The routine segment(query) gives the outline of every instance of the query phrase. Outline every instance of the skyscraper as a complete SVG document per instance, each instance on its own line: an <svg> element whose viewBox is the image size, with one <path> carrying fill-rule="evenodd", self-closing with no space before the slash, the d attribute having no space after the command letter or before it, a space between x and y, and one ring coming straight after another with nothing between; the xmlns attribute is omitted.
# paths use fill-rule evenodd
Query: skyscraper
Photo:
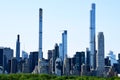
<svg viewBox="0 0 120 80"><path fill-rule="evenodd" d="M59 58L61 58L62 62L64 57L62 56L64 56L63 52L62 48L63 50L62 46L62 43L60 43L59 46Z"/></svg>
<svg viewBox="0 0 120 80"><path fill-rule="evenodd" d="M34 69L37 64L38 66L38 52L37 51L35 52L30 52L29 58L30 64L30 71L31 73Z"/></svg>
<svg viewBox="0 0 120 80"><path fill-rule="evenodd" d="M63 30L65 31L62 33L62 51L64 56L63 57L63 62L64 60L67 56L67 30Z"/></svg>
<svg viewBox="0 0 120 80"><path fill-rule="evenodd" d="M90 71L90 52L88 48L86 48L86 63L87 71Z"/></svg>
<svg viewBox="0 0 120 80"><path fill-rule="evenodd" d="M20 35L17 35L16 48L16 58L19 63L20 57Z"/></svg>
<svg viewBox="0 0 120 80"><path fill-rule="evenodd" d="M28 53L24 51L22 51L22 59L27 59L28 57Z"/></svg>
<svg viewBox="0 0 120 80"><path fill-rule="evenodd" d="M55 45L55 59L58 58L59 58L59 47L57 43Z"/></svg>
<svg viewBox="0 0 120 80"><path fill-rule="evenodd" d="M3 52L3 48L0 48L0 66L2 66L3 68L4 64L4 61L3 54L4 56Z"/></svg>
<svg viewBox="0 0 120 80"><path fill-rule="evenodd" d="M78 67L77 66L79 72L80 70L81 72L81 65L84 64L85 64L85 52L76 52L75 56L76 64Z"/></svg>
<svg viewBox="0 0 120 80"><path fill-rule="evenodd" d="M39 11L39 46L38 59L38 73L48 73L47 69L48 65L48 62L44 59L43 58L42 45L42 8L40 8Z"/></svg>
<svg viewBox="0 0 120 80"><path fill-rule="evenodd" d="M82 64L85 64L85 52L76 52L76 53L73 58L72 61L71 65L72 65L73 70L73 74L76 75L80 75L81 67Z"/></svg>
<svg viewBox="0 0 120 80"><path fill-rule="evenodd" d="M54 74L55 70L55 62L58 57L59 59L59 48L58 44L55 44L55 47L52 52L52 71Z"/></svg>
<svg viewBox="0 0 120 80"><path fill-rule="evenodd" d="M48 50L48 58L49 62L52 57L52 50Z"/></svg>
<svg viewBox="0 0 120 80"><path fill-rule="evenodd" d="M4 70L5 71L9 72L9 67L11 66L8 66L9 59L10 61L13 56L13 49L9 48L0 47L0 66L2 66Z"/></svg>
<svg viewBox="0 0 120 80"><path fill-rule="evenodd" d="M110 51L108 54L108 56L111 62L112 67L114 63L117 63L116 56L113 52L114 51Z"/></svg>
<svg viewBox="0 0 120 80"><path fill-rule="evenodd" d="M93 2L92 7L92 9L90 11L90 59L91 69L95 69L96 67L96 47L95 34L96 36L95 31L95 4Z"/></svg>
<svg viewBox="0 0 120 80"><path fill-rule="evenodd" d="M14 56L11 60L11 73L17 73L17 60Z"/></svg>
<svg viewBox="0 0 120 80"><path fill-rule="evenodd" d="M99 32L98 37L98 47L97 60L97 68L98 74L96 75L100 76L103 76L105 64L104 57L104 37L103 32Z"/></svg>
<svg viewBox="0 0 120 80"><path fill-rule="evenodd" d="M41 73L42 73L42 70L43 66L42 66L44 62L43 63L43 59L42 46L42 8L40 8L39 11L39 48L38 52L39 50L38 55L38 72Z"/></svg>
<svg viewBox="0 0 120 80"><path fill-rule="evenodd" d="M55 74L59 76L63 75L62 74L62 62L60 58L57 58L55 61Z"/></svg>
<svg viewBox="0 0 120 80"><path fill-rule="evenodd" d="M38 72L41 73L41 65L42 61L41 63L43 57L42 48L42 8L40 8L39 11L39 46L38 59Z"/></svg>
<svg viewBox="0 0 120 80"><path fill-rule="evenodd" d="M40 8L39 11L39 59L42 59L43 58L42 47L42 8Z"/></svg>
<svg viewBox="0 0 120 80"><path fill-rule="evenodd" d="M25 60L23 61L25 61L22 65L22 72L25 73L29 73L30 71L29 59L25 58ZM37 57L38 59L38 56ZM38 61L37 60L37 62L38 62Z"/></svg>
<svg viewBox="0 0 120 80"><path fill-rule="evenodd" d="M108 56L107 56L104 61L105 61L105 66L111 66L111 62Z"/></svg>

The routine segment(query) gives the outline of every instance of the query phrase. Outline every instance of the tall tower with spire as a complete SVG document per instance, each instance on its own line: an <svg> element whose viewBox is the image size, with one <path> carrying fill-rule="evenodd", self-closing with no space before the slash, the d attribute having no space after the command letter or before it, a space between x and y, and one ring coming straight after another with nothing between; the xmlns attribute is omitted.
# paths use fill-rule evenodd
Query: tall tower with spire
<svg viewBox="0 0 120 80"><path fill-rule="evenodd" d="M95 35L96 37L95 29L96 25L95 24L95 3L92 4L92 9L90 11L90 63L91 69L94 69L92 70L96 69L96 46Z"/></svg>
<svg viewBox="0 0 120 80"><path fill-rule="evenodd" d="M16 58L19 63L20 57L20 35L18 33L17 37L16 46Z"/></svg>

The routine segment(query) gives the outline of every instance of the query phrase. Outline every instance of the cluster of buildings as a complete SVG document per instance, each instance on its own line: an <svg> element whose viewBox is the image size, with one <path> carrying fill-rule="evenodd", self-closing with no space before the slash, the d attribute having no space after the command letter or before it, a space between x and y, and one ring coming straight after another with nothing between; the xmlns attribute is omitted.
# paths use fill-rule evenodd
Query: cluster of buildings
<svg viewBox="0 0 120 80"><path fill-rule="evenodd" d="M20 57L20 35L17 35L16 50L16 57L13 57L13 49L9 48L3 47L0 48L0 73L7 73L5 74L14 73L31 73L44 74L42 73L48 74L52 74L60 76L65 75L76 75L93 76L108 77L115 76L119 74L120 74L120 53L118 56L118 60L115 59L115 56L111 50L109 54L105 59L104 44L104 36L103 32L99 32L98 34L97 41L99 43L96 43L96 35L95 28L96 28L95 21L95 13L96 7L94 3L93 2L90 12L90 48L86 48L86 51L84 51L76 52L74 56L71 58L68 57L69 53L67 51L67 30L64 30L62 34L62 43L56 44L58 43L56 43L53 50L48 50L48 57L47 59L43 58L42 43L42 16L43 12L41 8L39 10L39 50L37 51L30 52L29 56L25 51L22 51L22 57ZM99 46L96 48L96 44Z"/></svg>

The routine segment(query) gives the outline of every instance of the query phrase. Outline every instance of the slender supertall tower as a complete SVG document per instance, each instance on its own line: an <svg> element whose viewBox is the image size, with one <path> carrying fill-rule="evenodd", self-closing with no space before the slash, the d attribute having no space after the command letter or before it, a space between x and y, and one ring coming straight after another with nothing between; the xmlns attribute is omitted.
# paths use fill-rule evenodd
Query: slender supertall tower
<svg viewBox="0 0 120 80"><path fill-rule="evenodd" d="M39 58L38 59L42 60L43 56L42 49L42 8L40 8L39 11Z"/></svg>
<svg viewBox="0 0 120 80"><path fill-rule="evenodd" d="M38 73L41 74L47 74L48 73L47 69L48 71L48 64L43 58L42 45L42 9L40 7L39 12L39 47L38 60Z"/></svg>
<svg viewBox="0 0 120 80"><path fill-rule="evenodd" d="M20 57L20 35L17 35L16 48L16 58L19 63Z"/></svg>
<svg viewBox="0 0 120 80"><path fill-rule="evenodd" d="M97 75L102 77L104 74L104 68L105 64L104 59L104 36L103 32L99 32L98 37L98 47L97 60Z"/></svg>
<svg viewBox="0 0 120 80"><path fill-rule="evenodd" d="M95 30L95 3L92 4L92 9L90 11L90 65L92 70L96 69L96 48L95 35L96 37Z"/></svg>
<svg viewBox="0 0 120 80"><path fill-rule="evenodd" d="M67 30L64 30L63 34L62 32L62 48L63 60L63 74L67 74L68 72L67 73L68 69L68 65L66 64L68 64L67 51Z"/></svg>
<svg viewBox="0 0 120 80"><path fill-rule="evenodd" d="M63 30L65 31L62 33L62 48L63 52L62 50L63 56L63 61L64 61L66 57L67 59L67 30Z"/></svg>

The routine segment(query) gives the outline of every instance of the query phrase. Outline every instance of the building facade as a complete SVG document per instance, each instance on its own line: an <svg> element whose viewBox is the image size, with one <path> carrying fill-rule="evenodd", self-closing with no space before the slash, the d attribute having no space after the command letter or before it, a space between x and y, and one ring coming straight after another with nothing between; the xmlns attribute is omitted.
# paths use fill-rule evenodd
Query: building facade
<svg viewBox="0 0 120 80"><path fill-rule="evenodd" d="M95 70L96 68L96 43L95 38L96 34L95 29L96 25L95 24L95 7L96 9L94 2L92 5L92 9L90 11L90 65L91 63L90 67L91 65L91 70Z"/></svg>
<svg viewBox="0 0 120 80"><path fill-rule="evenodd" d="M36 65L38 65L38 52L36 51L34 52L30 52L29 58L30 64L30 72L34 72L32 71L34 70Z"/></svg>
<svg viewBox="0 0 120 80"><path fill-rule="evenodd" d="M86 48L86 69L89 73L90 69L90 52L88 48Z"/></svg>
<svg viewBox="0 0 120 80"><path fill-rule="evenodd" d="M62 52L64 56L63 57L63 62L66 57L67 59L67 30L63 30L65 31L62 33Z"/></svg>
<svg viewBox="0 0 120 80"><path fill-rule="evenodd" d="M0 66L2 66L5 72L6 70L7 74L10 70L10 69L9 66L10 68L9 61L10 60L11 60L13 56L13 49L9 48L4 47L6 48L2 47L0 49Z"/></svg>
<svg viewBox="0 0 120 80"><path fill-rule="evenodd" d="M14 56L11 60L11 73L17 73L18 72L17 65L18 63L16 58Z"/></svg>
<svg viewBox="0 0 120 80"><path fill-rule="evenodd" d="M105 65L104 56L104 36L103 32L99 32L98 37L98 47L97 60L97 73L98 71L97 75L99 76L103 76L104 74L105 68L104 70Z"/></svg>
<svg viewBox="0 0 120 80"><path fill-rule="evenodd" d="M48 50L48 58L49 62L52 57L52 50Z"/></svg>
<svg viewBox="0 0 120 80"><path fill-rule="evenodd" d="M42 19L43 15L42 17L42 11L43 11L41 7L39 10L39 57L38 55L39 59L43 60L42 59L43 57L42 46Z"/></svg>
<svg viewBox="0 0 120 80"><path fill-rule="evenodd" d="M63 62L64 55L63 52L62 48L63 50L62 45L62 43L60 43L59 46L59 56Z"/></svg>
<svg viewBox="0 0 120 80"><path fill-rule="evenodd" d="M20 35L17 35L16 48L16 58L19 63L20 60Z"/></svg>
<svg viewBox="0 0 120 80"><path fill-rule="evenodd" d="M28 53L24 51L22 51L22 59L27 59L28 57Z"/></svg>

